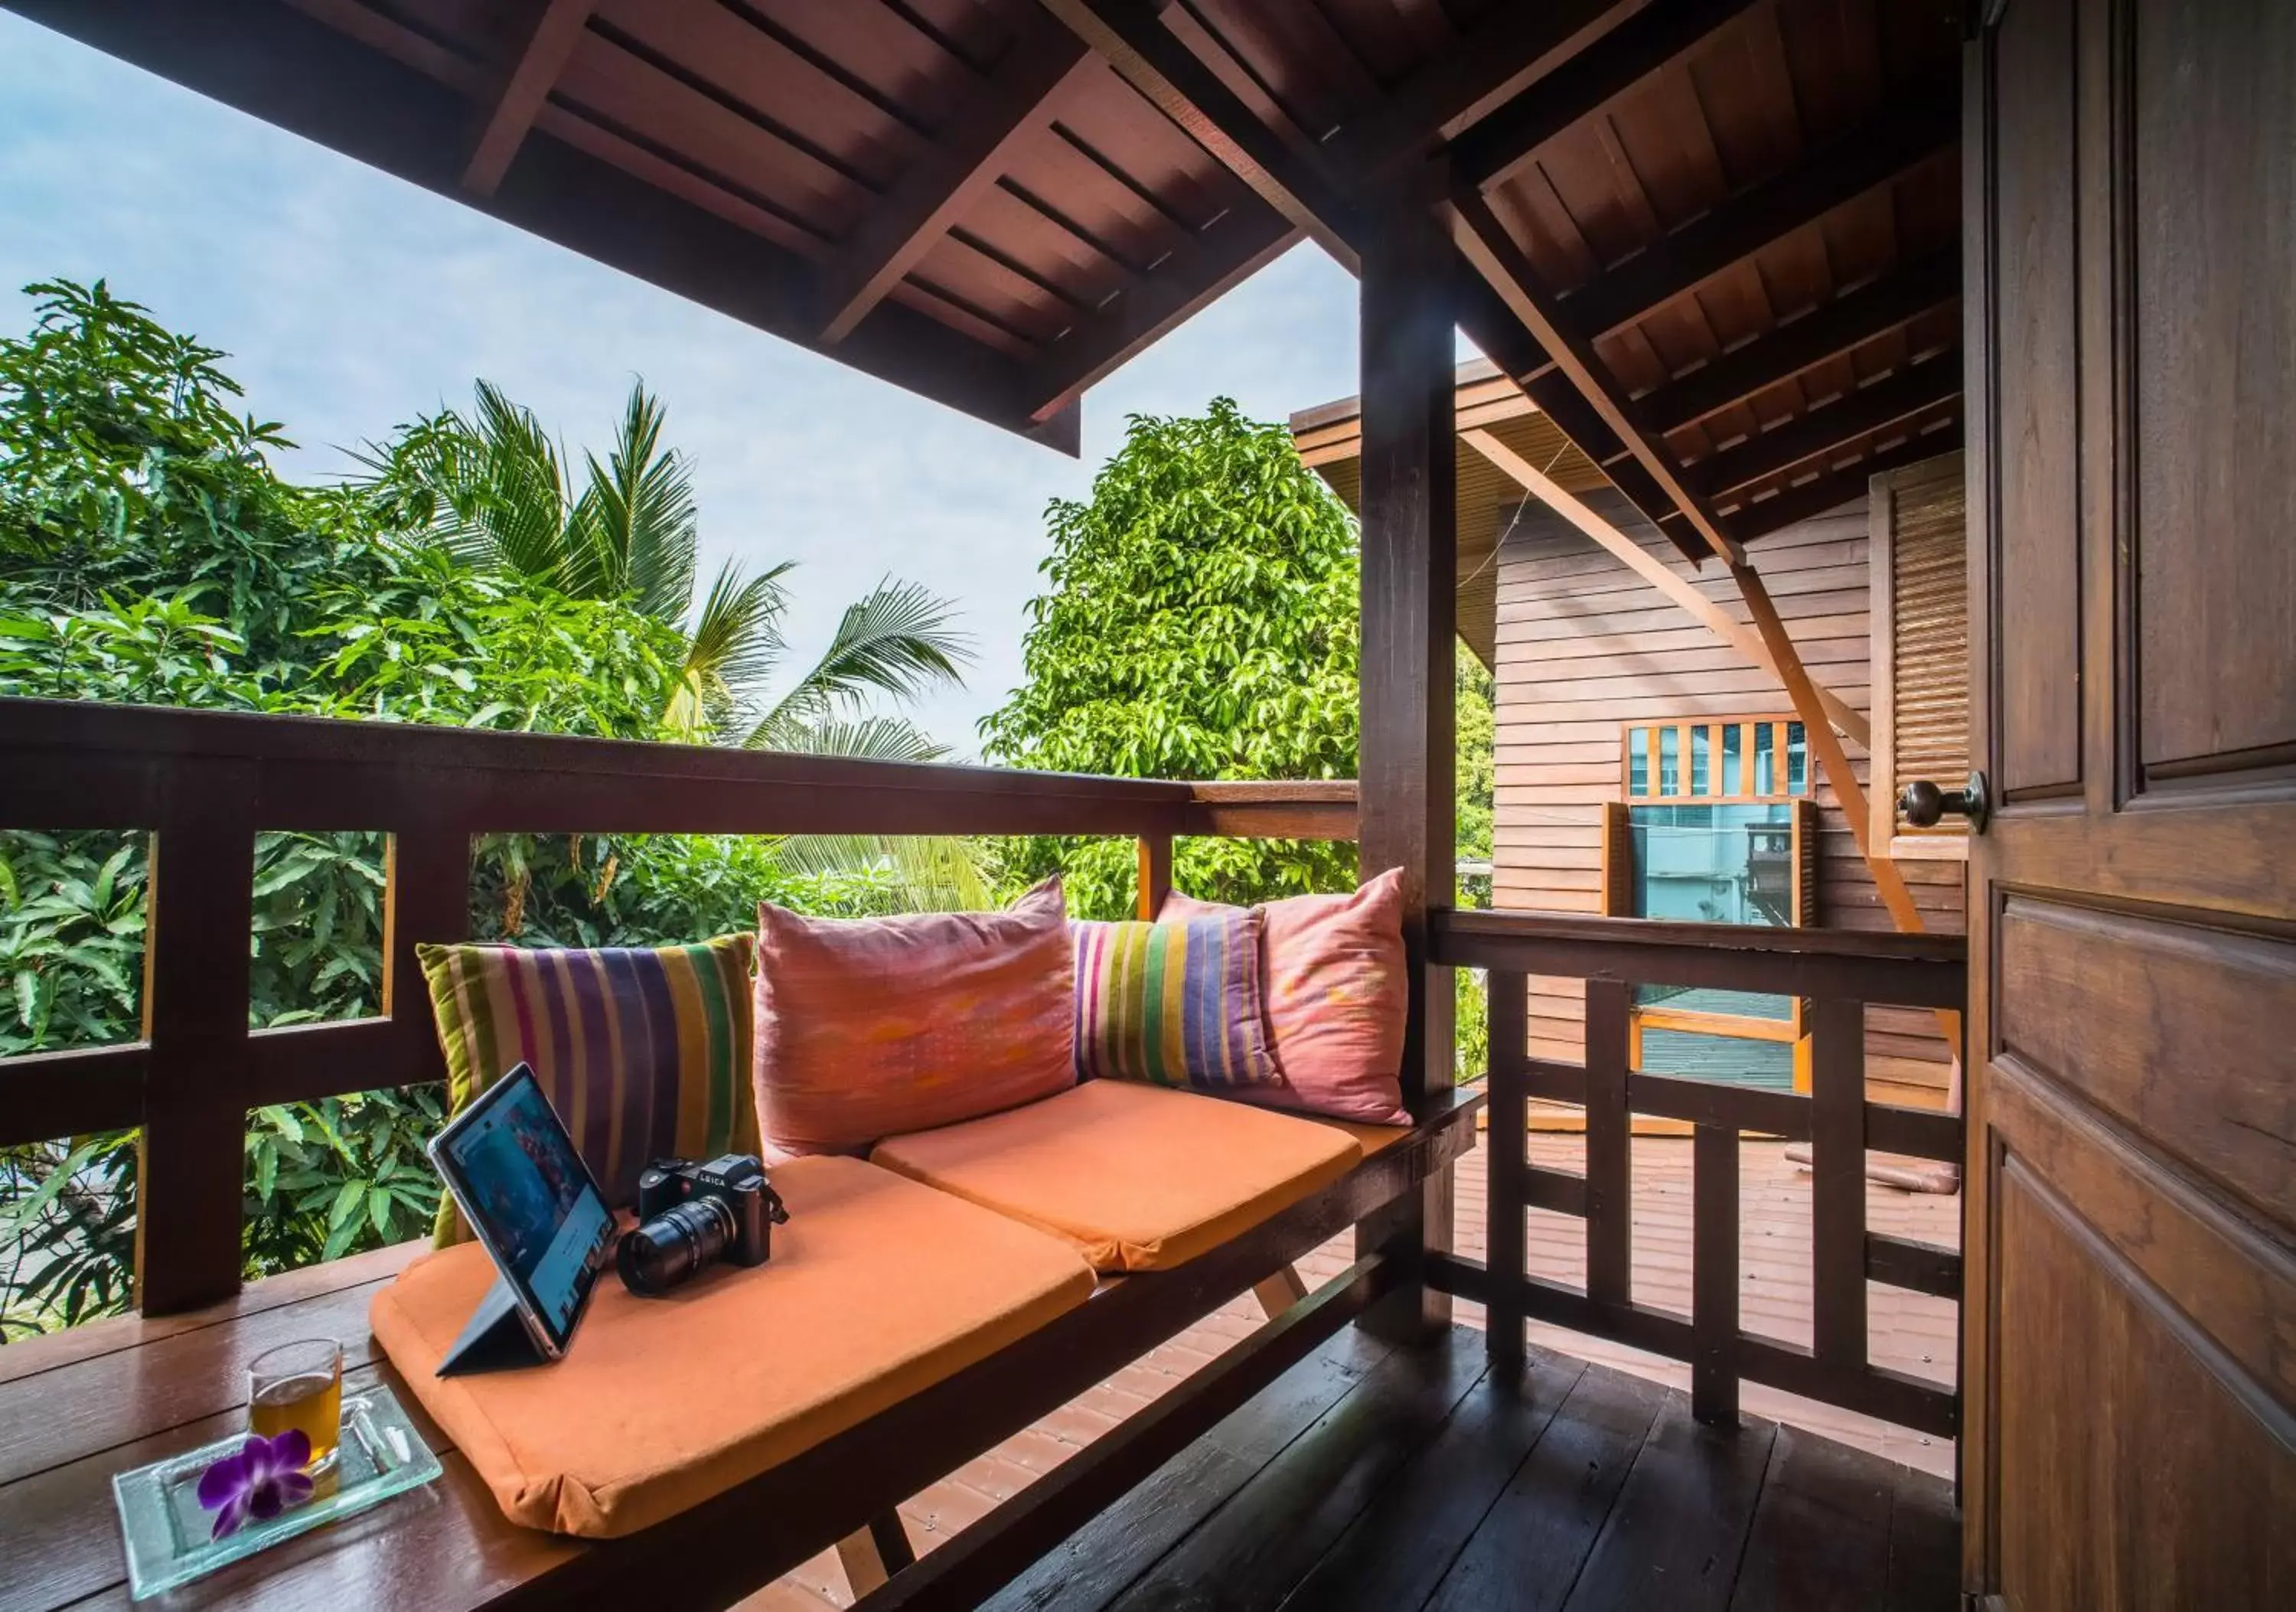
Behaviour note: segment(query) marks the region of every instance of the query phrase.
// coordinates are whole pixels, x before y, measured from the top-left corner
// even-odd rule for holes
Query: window
[[[1677,921],[1786,926],[1814,919],[1816,813],[1806,731],[1790,717],[1630,724],[1623,737],[1625,800],[1609,810],[1604,844],[1603,907],[1609,914]],[[1801,1066],[1801,1003],[1789,996],[1644,984],[1637,988],[1633,1021],[1634,1066],[1655,1073],[1783,1090],[1794,1089]]]
[[[1800,721],[1784,716],[1630,725],[1624,729],[1624,771],[1628,800],[1671,799],[1739,802],[1791,799],[1808,795],[1812,782],[1806,731]]]
[[[1897,788],[1917,777],[1956,788],[1971,769],[1969,724],[1971,675],[1967,592],[1967,543],[1963,456],[1957,452],[1874,477],[1869,504],[1873,764],[1869,797],[1871,837],[1894,858],[1962,858],[1967,852],[1966,823],[1952,818],[1931,829],[1915,829],[1895,813]]]

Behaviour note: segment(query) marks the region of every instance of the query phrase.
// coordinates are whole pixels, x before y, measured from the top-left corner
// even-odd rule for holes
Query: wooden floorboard
[[[1368,1373],[1349,1394],[1111,1604],[1119,1612],[1258,1612],[1279,1607],[1362,1512],[1436,1435],[1485,1372],[1482,1335],[1456,1327],[1431,1347],[1398,1351]]]
[[[996,1612],[1086,1612],[1106,1606],[1359,1384],[1365,1374],[1393,1352],[1389,1345],[1347,1328],[1160,1470],[1121,1504],[1083,1528],[984,1605]]]
[[[1518,1373],[1488,1373],[1463,1400],[1438,1437],[1395,1476],[1389,1492],[1365,1509],[1294,1592],[1290,1604],[1323,1612],[1377,1612],[1419,1606],[1427,1600],[1542,1436],[1587,1368],[1582,1361],[1535,1350]]]
[[[1564,1607],[1564,1612],[1634,1612],[1663,1607],[1669,1612],[1726,1612],[1777,1430],[1775,1424],[1748,1419],[1736,1428],[1717,1431],[1693,1421],[1687,1396],[1669,1393],[1650,1431]]]
[[[1646,1381],[1600,1366],[1588,1366],[1471,1539],[1453,1560],[1427,1605],[1428,1612],[1482,1612],[1503,1607],[1513,1612],[1556,1612],[1567,1600],[1669,1392]]]
[[[1849,1448],[1792,1427],[1780,1427],[1732,1602],[1734,1612],[1866,1612],[1884,1603],[1890,1563],[1890,1535],[1894,1487],[1891,1470]]]

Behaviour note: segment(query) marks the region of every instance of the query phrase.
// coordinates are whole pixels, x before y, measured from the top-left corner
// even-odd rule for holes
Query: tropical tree
[[[439,546],[473,567],[537,581],[578,599],[620,599],[684,636],[685,649],[676,687],[660,716],[672,735],[767,748],[910,760],[935,760],[946,752],[905,718],[867,710],[872,699],[909,700],[938,685],[955,682],[972,653],[947,603],[914,584],[885,580],[848,608],[821,657],[777,694],[771,686],[786,656],[787,562],[750,577],[729,560],[695,605],[700,526],[689,460],[664,440],[666,409],[640,382],[634,384],[605,458],[586,450],[579,473],[537,418],[489,382],[479,381],[470,412],[447,409],[417,420],[360,455],[365,472],[357,485],[390,527],[427,532]]]
[[[1357,543],[1349,513],[1300,458],[1285,429],[1248,419],[1231,399],[1216,399],[1202,417],[1133,417],[1122,448],[1100,470],[1086,501],[1054,500],[1047,512],[1054,549],[1041,568],[1051,587],[1031,603],[1023,657],[1028,681],[980,725],[989,757],[1015,765],[1150,777],[1314,779],[1353,777],[1357,757]],[[1351,845],[1192,839],[1178,847],[1176,879],[1193,894],[1242,901],[1352,884]],[[1131,848],[1108,842],[1037,840],[1013,849],[1007,864],[1022,879],[1062,866],[1077,911],[1120,917],[1130,909],[1135,875]]]

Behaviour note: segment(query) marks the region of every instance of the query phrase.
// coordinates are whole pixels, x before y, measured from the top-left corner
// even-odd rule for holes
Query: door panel
[[[2296,661],[2285,652],[2296,631],[2296,38],[2284,4],[2143,6],[2135,16],[2131,97],[2136,134],[2133,181],[2135,557],[2141,624],[2139,750],[2149,781],[2296,763]],[[2249,541],[2259,531],[2281,534],[2277,543]]]
[[[2296,1605],[2296,7],[2255,0],[2005,0],[1972,48],[1965,195],[1972,366],[1972,749],[2006,799],[1972,852],[1971,1288],[1965,1485],[1969,1585],[2021,1612]]]
[[[2076,790],[2080,781],[2079,612],[2063,606],[2079,598],[2074,166],[2072,0],[2019,0],[1998,34],[1999,78],[2020,87],[1997,104],[2002,134],[1995,172],[1998,274],[2005,288],[1997,312],[2001,522],[1997,529],[1998,621],[1992,640],[2000,647],[1999,758],[1994,777],[2012,800]]]

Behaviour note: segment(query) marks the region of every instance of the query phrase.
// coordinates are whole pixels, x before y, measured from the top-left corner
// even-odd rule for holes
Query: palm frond
[[[787,871],[811,877],[890,876],[892,894],[902,909],[913,911],[980,911],[995,904],[988,876],[972,843],[952,837],[839,835],[835,836],[793,836],[779,843],[775,859]]]
[[[723,565],[691,628],[678,689],[664,716],[668,725],[689,737],[738,733],[754,720],[759,689],[784,648],[779,624],[787,602],[780,580],[792,566],[785,562],[754,578],[743,579],[732,561]]]
[[[692,604],[696,572],[699,516],[688,464],[678,451],[660,446],[667,409],[639,383],[634,383],[606,463],[586,454],[587,481],[570,522],[593,555],[597,574],[618,592],[633,596],[640,609],[659,621],[682,628]]]
[[[537,415],[512,401],[495,383],[481,380],[476,386],[476,418],[468,424],[480,449],[479,461],[466,482],[477,502],[472,515],[491,546],[494,563],[514,573],[545,580],[578,596],[599,596],[593,580],[585,574],[585,556],[569,541],[567,484],[561,453]]]
[[[875,691],[907,701],[940,684],[961,684],[961,667],[974,659],[969,637],[951,628],[955,607],[917,584],[888,580],[848,608],[832,641],[816,664],[795,684],[759,724],[759,730],[819,724]],[[767,745],[783,747],[768,738]]]
[[[930,762],[945,759],[949,750],[906,718],[878,714],[841,720],[800,721],[777,710],[757,725],[745,742],[745,748],[882,761]]]

